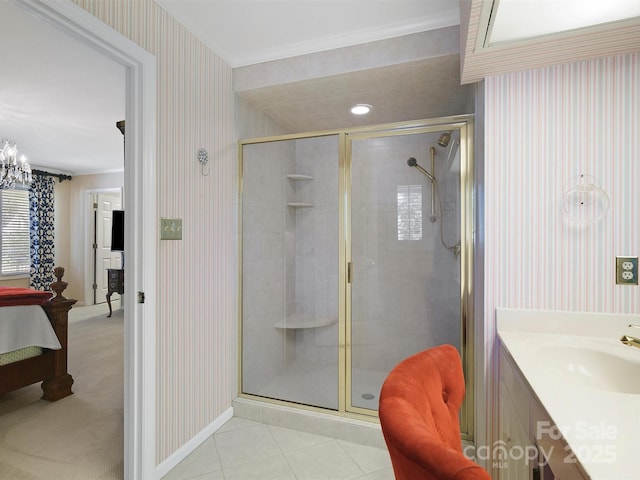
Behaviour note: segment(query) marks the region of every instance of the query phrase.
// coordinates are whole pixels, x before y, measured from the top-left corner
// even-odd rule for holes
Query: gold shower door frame
[[[473,115],[459,115],[418,121],[404,122],[330,131],[313,132],[251,139],[239,141],[239,153],[238,184],[239,204],[238,208],[240,241],[239,249],[238,302],[239,330],[238,369],[239,374],[238,393],[240,397],[256,399],[270,403],[293,406],[303,409],[333,413],[337,415],[372,421],[377,421],[377,411],[358,407],[351,404],[352,393],[351,350],[352,335],[351,326],[351,298],[350,266],[352,261],[351,230],[351,145],[354,140],[458,130],[460,140],[460,231],[461,235],[460,270],[460,300],[461,354],[466,384],[466,393],[461,410],[461,431],[463,439],[473,441],[474,414],[473,293],[474,184],[473,179]],[[338,403],[339,407],[337,411],[292,403],[280,400],[242,393],[242,307],[243,301],[242,284],[242,158],[244,145],[308,138],[338,134],[339,146],[339,263],[338,368]]]
[[[345,281],[345,309],[344,338],[345,362],[345,391],[343,396],[345,403],[345,412],[360,415],[375,415],[376,411],[355,406],[351,403],[352,395],[352,307],[352,285],[350,281],[352,260],[351,210],[352,200],[351,181],[352,145],[354,141],[388,137],[451,131],[458,131],[460,138],[460,203],[461,207],[460,216],[461,249],[460,256],[460,330],[461,334],[460,347],[466,386],[466,393],[461,410],[461,433],[465,440],[473,440],[474,390],[473,341],[473,290],[472,286],[473,274],[473,233],[474,229],[473,206],[473,153],[472,149],[473,127],[473,115],[438,118],[416,122],[391,124],[353,130],[345,132],[344,161],[344,189],[340,199],[346,203],[340,206],[340,212],[346,216],[340,221],[345,230],[344,242],[345,250],[345,273],[343,277]]]

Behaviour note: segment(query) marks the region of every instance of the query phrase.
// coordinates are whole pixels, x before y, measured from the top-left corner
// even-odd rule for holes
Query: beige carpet
[[[94,479],[107,480],[123,478],[123,312],[115,302],[113,316],[107,319],[108,308],[106,304],[75,308],[70,313],[68,371],[74,377],[73,395],[52,403],[40,399],[42,392],[38,383],[0,397],[0,479],[57,480],[89,480]]]

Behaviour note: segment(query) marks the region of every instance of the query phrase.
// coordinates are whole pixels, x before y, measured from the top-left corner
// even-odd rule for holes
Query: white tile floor
[[[208,439],[195,451],[164,477],[164,480],[206,479],[211,480],[348,480],[394,480],[388,452],[384,449],[356,444],[344,441],[234,417]]]

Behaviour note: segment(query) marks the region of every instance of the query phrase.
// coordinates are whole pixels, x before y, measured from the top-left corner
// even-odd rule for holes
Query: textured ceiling
[[[337,75],[238,92],[241,97],[284,127],[289,133],[343,128],[437,117],[471,112],[470,86],[459,86],[459,55],[447,55],[435,58]],[[367,103],[373,105],[373,111],[364,116],[356,116],[349,113],[349,108],[356,103]]]

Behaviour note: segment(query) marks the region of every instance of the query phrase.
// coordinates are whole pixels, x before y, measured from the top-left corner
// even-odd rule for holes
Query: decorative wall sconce
[[[593,176],[581,174],[571,179],[563,194],[562,203],[563,213],[567,219],[573,222],[583,224],[587,224],[596,222],[604,218],[609,209],[610,204],[608,194],[601,188],[597,179]]]
[[[208,160],[208,153],[206,149],[202,148],[198,151],[197,157],[198,155],[198,161],[200,162],[201,166],[201,172],[203,176],[208,176],[209,172],[209,169],[207,168]],[[206,168],[206,173],[205,174],[205,170]]]

